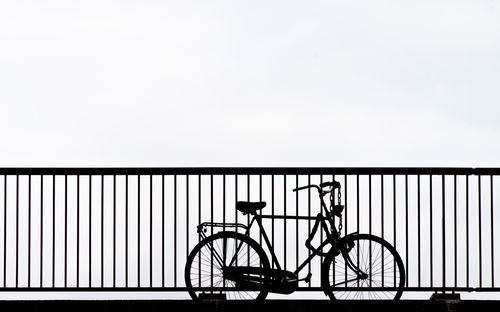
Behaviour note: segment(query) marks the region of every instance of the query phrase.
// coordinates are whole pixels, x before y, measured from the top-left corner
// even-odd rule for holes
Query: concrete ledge
[[[500,301],[463,301],[451,303],[447,302],[426,300],[378,301],[338,301],[316,300],[268,300],[263,302],[247,301],[236,301],[198,302],[183,300],[119,300],[106,301],[70,300],[45,301],[0,301],[0,311],[18,311],[35,312],[64,310],[68,312],[106,312],[117,311],[121,312],[144,311],[150,312],[181,311],[197,311],[210,312],[214,311],[263,312],[276,312],[280,311],[293,312],[343,311],[350,312],[382,311],[389,312],[396,311],[413,312],[422,311],[426,312],[451,311],[482,311],[500,311]]]

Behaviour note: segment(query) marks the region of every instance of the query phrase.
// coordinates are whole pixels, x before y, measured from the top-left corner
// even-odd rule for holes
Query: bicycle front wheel
[[[403,263],[395,248],[386,241],[376,236],[368,234],[358,234],[342,238],[332,249],[325,258],[322,267],[322,288],[331,300],[337,299],[360,300],[366,299],[371,300],[396,300],[400,298],[405,284],[405,272]]]
[[[254,283],[251,288],[240,283],[239,286],[235,280],[250,280],[255,277],[261,278],[263,272],[269,269],[269,261],[264,251],[260,245],[249,237],[239,233],[233,232],[220,232],[204,239],[194,248],[188,257],[185,269],[185,278],[186,286],[190,295],[194,300],[198,300],[203,295],[223,294],[227,300],[264,300],[268,292],[265,286],[265,281],[260,284]],[[240,273],[237,278],[231,277],[229,273],[230,271]],[[253,273],[257,270],[257,274]]]

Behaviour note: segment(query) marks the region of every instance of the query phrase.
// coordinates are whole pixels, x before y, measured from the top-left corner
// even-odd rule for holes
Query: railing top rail
[[[163,175],[184,175],[188,174],[199,175],[286,175],[330,174],[349,175],[500,175],[500,168],[480,168],[458,167],[28,167],[24,168],[20,167],[11,167],[9,168],[0,168],[0,175]]]

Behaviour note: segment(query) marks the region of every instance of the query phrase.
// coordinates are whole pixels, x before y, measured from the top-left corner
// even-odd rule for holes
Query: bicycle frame
[[[329,220],[328,218],[319,213],[316,217],[300,216],[293,217],[289,216],[282,216],[260,215],[255,215],[251,221],[244,235],[249,235],[251,227],[255,221],[258,225],[265,242],[271,255],[272,261],[276,266],[277,270],[282,270],[281,266],[272,247],[272,245],[262,224],[262,219],[275,219],[308,220],[314,220],[316,221],[312,231],[307,241],[309,241],[314,235],[316,231],[314,229],[321,225],[321,229],[325,232],[327,236],[325,240],[320,244],[317,250],[322,250],[326,245],[330,244],[334,245],[339,236],[335,236],[330,232],[326,221]],[[311,262],[313,258],[320,254],[316,252],[312,252],[297,268],[293,273],[296,275]],[[337,233],[336,229],[334,226],[331,230],[335,233]]]
[[[203,238],[207,237],[202,229],[207,226],[216,227],[233,228],[241,228],[245,230],[244,235],[249,236],[252,225],[256,222],[259,227],[262,236],[271,255],[272,263],[274,263],[278,270],[283,270],[274,251],[271,243],[262,223],[262,219],[302,220],[315,220],[315,223],[311,232],[306,242],[306,247],[312,251],[310,255],[301,263],[293,273],[295,276],[310,263],[315,256],[320,255],[325,255],[326,253],[319,252],[328,244],[334,245],[341,237],[335,226],[332,214],[328,210],[323,198],[323,197],[330,192],[320,193],[321,206],[324,211],[325,215],[320,213],[316,216],[279,216],[255,214],[251,220],[248,226],[238,223],[211,223],[207,222],[203,223],[198,226],[198,231]],[[321,224],[321,229],[326,234],[326,238],[316,249],[309,244],[317,231]]]

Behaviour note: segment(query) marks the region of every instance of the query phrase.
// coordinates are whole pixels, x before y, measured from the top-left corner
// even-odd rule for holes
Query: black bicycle
[[[396,300],[401,297],[405,283],[405,270],[401,258],[393,246],[381,238],[370,234],[352,233],[342,237],[340,232],[342,225],[341,214],[345,206],[341,205],[341,184],[336,181],[300,187],[292,191],[296,191],[312,188],[317,189],[320,199],[323,213],[310,217],[299,217],[316,221],[304,245],[311,251],[302,264],[293,272],[282,269],[262,224],[262,219],[276,217],[256,213],[266,206],[266,202],[236,202],[236,209],[244,214],[248,214],[253,216],[248,226],[238,223],[201,223],[197,228],[201,240],[189,254],[185,269],[185,278],[186,286],[191,297],[196,300],[201,298],[215,296],[233,300],[264,300],[268,293],[290,294],[297,290],[300,281],[310,282],[311,273],[300,279],[299,274],[315,256],[324,256],[321,268],[321,288],[330,299],[391,299]],[[255,222],[260,228],[261,234],[270,253],[275,268],[271,268],[269,259],[261,245],[249,236],[251,227]],[[312,241],[319,228],[325,233],[323,242],[317,247],[312,246]],[[206,232],[209,227],[223,230],[207,237]],[[330,193],[330,208],[325,203],[324,197]],[[335,227],[334,216],[339,218],[339,230]],[[244,230],[244,234],[236,232],[238,228]],[[338,204],[334,203],[336,189]]]

